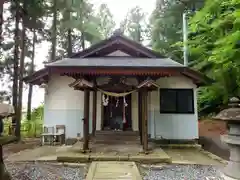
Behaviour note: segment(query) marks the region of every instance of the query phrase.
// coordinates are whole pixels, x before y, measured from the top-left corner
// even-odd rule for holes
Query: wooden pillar
[[[89,96],[90,94],[88,89],[85,89],[84,92],[84,119],[83,117],[84,125],[84,134],[83,139],[84,137],[83,147],[83,151],[89,150]]]
[[[144,127],[144,123],[145,109],[145,102],[144,104],[145,101],[144,94],[143,90],[141,94],[142,99],[141,108],[142,106],[141,111],[142,109],[141,118],[141,122],[142,120],[141,124],[142,128],[141,126],[142,134],[142,143],[141,143],[143,147],[144,145],[144,132],[145,134],[144,130],[145,131]]]
[[[92,120],[92,135],[95,136],[96,126],[96,121],[97,107],[97,92],[95,89],[93,92],[93,105]]]
[[[140,90],[138,93],[138,122],[140,139],[140,143],[142,146],[142,93]]]
[[[147,103],[148,93],[146,89],[144,89],[143,94],[143,101],[142,103],[143,107],[143,111],[142,116],[143,114],[142,121],[142,132],[143,130],[142,137],[143,149],[144,153],[148,153],[148,107]]]

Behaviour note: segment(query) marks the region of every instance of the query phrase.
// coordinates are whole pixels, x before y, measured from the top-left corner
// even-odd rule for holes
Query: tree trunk
[[[83,30],[82,29],[81,36],[81,42],[82,50],[86,49],[85,48],[85,38]]]
[[[15,0],[16,9],[15,16],[15,25],[14,38],[15,42],[14,51],[14,56],[13,71],[14,69],[13,76],[12,94],[12,105],[13,103],[15,113],[17,113],[18,105],[18,74],[19,56],[19,29],[20,13],[19,11],[20,9],[18,0]],[[12,124],[14,124],[15,126],[17,116],[14,116],[12,119]],[[15,134],[16,136],[16,131]]]
[[[83,51],[85,48],[85,34],[84,29],[85,31],[84,26],[84,21],[83,23],[84,19],[83,14],[81,10],[80,17],[80,24],[81,38],[81,46]]]
[[[23,82],[24,68],[25,50],[25,43],[26,39],[25,28],[25,18],[26,14],[24,14],[24,10],[26,10],[26,3],[24,0],[23,5],[22,23],[21,44],[21,54],[20,61],[19,78],[19,88],[18,105],[17,117],[16,126],[16,135],[19,141],[21,138],[21,134],[20,130],[21,128],[22,110],[22,104],[23,86]]]
[[[69,58],[72,54],[72,36],[71,31],[72,33],[71,29],[68,29],[68,34],[67,32],[68,36],[68,50],[67,54],[68,52],[68,56]]]
[[[137,29],[137,42],[141,43],[141,26],[142,25],[138,24]]]
[[[1,1],[0,4],[0,47],[2,45],[3,37],[2,36],[2,32],[3,18],[3,7],[4,1]]]
[[[33,85],[31,84],[29,84],[28,98],[27,109],[27,120],[31,120],[31,111],[32,97]],[[34,66],[35,50],[35,46],[37,38],[36,35],[36,31],[34,27],[33,32],[33,38],[32,53],[33,53],[32,55],[31,68],[30,66],[31,70],[30,73],[31,75],[34,71]]]
[[[70,57],[71,57],[72,53],[72,29],[69,27],[67,30],[67,41],[68,45],[67,50],[67,56]],[[66,13],[66,15],[67,21],[71,22],[71,12],[69,8]]]
[[[53,19],[51,39],[52,46],[51,49],[51,60],[49,61],[54,61],[56,58],[56,48],[57,32],[57,0],[53,0],[53,5],[52,9],[53,13]]]

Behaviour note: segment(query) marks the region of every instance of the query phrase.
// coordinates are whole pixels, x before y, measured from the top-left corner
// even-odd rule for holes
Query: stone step
[[[125,141],[129,140],[130,141],[135,141],[139,139],[139,134],[137,132],[125,131],[98,131],[100,132],[96,132],[96,134],[95,139],[100,140],[108,140]]]
[[[137,136],[121,136],[113,135],[109,136],[105,135],[97,135],[96,134],[95,139],[105,139],[120,140],[136,140],[140,138]]]
[[[105,144],[109,145],[124,144],[139,144],[140,142],[140,140],[132,141],[123,141],[109,140],[102,140],[104,139],[101,140],[97,139],[99,140],[95,140],[94,143],[95,144]]]
[[[134,144],[139,143],[139,138],[140,140],[139,134],[138,132],[128,131],[97,131],[94,140],[95,143],[103,144],[101,143],[112,144]]]
[[[97,137],[99,138],[95,138],[92,140],[96,142],[97,141],[110,141],[125,142],[125,141],[132,142],[137,142],[141,139],[139,138],[133,138],[135,139],[131,138],[121,138],[107,137]]]
[[[96,131],[96,135],[113,135],[128,136],[138,136],[139,134],[139,132],[137,131],[116,131],[107,130],[103,131]]]
[[[110,161],[105,161],[100,162],[92,162],[88,171],[88,173],[86,179],[87,180],[95,180],[99,179],[111,180],[115,179],[130,180],[141,180],[142,178],[138,169],[135,163],[133,162],[128,162]]]

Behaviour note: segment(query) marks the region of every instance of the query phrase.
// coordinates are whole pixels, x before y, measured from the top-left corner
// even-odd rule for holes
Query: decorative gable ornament
[[[154,87],[159,88],[159,85],[153,80],[149,78],[150,79],[145,80],[138,85],[137,88],[139,89],[144,87],[148,87],[149,88],[153,86]]]
[[[82,78],[79,79],[68,85],[71,87],[77,88],[77,87],[81,88],[84,87],[93,88],[94,86],[94,84],[93,83],[86,80]]]

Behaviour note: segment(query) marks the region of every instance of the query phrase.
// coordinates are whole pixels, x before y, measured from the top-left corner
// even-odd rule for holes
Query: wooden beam
[[[92,121],[92,135],[95,136],[96,126],[96,120],[97,106],[97,91],[95,91],[97,90],[93,91],[93,106]]]
[[[131,75],[158,76],[170,76],[179,75],[180,73],[179,71],[183,69],[179,68],[169,68],[163,67],[153,68],[155,67],[149,68],[137,68],[115,67],[110,68],[108,67],[62,67],[63,68],[55,67],[51,67],[51,72],[54,73],[63,73],[67,75],[71,75],[71,76],[77,73],[80,75],[126,75]]]
[[[84,134],[83,139],[84,137],[83,147],[83,151],[85,151],[89,150],[89,97],[90,91],[87,89],[85,89],[84,92],[84,116],[83,120],[84,124]]]

